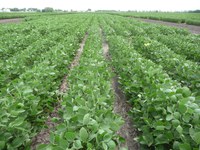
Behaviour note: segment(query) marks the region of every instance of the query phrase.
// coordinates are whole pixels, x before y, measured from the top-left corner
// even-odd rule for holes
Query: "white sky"
[[[200,0],[0,0],[0,8],[15,8],[13,7],[22,8],[39,8],[41,9],[45,7],[52,7],[55,9],[72,10],[70,9],[77,10],[88,10],[86,9],[90,8],[93,10],[155,10],[170,11],[174,11],[193,10],[200,9]]]

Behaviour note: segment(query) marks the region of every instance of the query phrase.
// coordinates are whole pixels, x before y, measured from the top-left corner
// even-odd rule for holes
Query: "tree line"
[[[27,12],[25,11],[32,12],[59,12],[60,10],[60,12],[64,10],[58,9],[54,9],[51,7],[45,7],[44,9],[32,8],[9,8],[11,12]],[[3,11],[5,8],[2,8]]]

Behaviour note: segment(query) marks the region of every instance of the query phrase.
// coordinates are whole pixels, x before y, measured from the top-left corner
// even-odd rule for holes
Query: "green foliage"
[[[148,19],[159,20],[171,22],[180,23],[185,23],[193,25],[197,25],[200,26],[200,17],[199,13],[185,13],[181,12],[177,13],[171,12],[125,12],[121,13],[114,13],[122,16],[129,16]]]
[[[59,11],[57,12],[53,12],[51,8],[50,12],[39,12],[42,10],[35,8],[28,8],[27,11],[35,11],[33,12],[15,12],[17,11],[13,12],[0,12],[0,19],[5,19],[20,18],[26,18],[23,20],[27,21],[34,18],[35,19],[41,16],[58,15],[63,15],[64,13]],[[22,11],[24,11],[23,9]]]
[[[198,72],[198,68],[197,64],[187,60],[183,57],[174,53],[161,44],[152,40],[147,37],[145,26],[140,23],[136,22],[132,25],[127,19],[118,17],[112,19],[108,16],[109,19],[101,22],[108,40],[110,48],[110,52],[113,60],[112,63],[119,77],[123,89],[129,100],[133,104],[133,108],[131,112],[134,122],[140,133],[137,139],[144,149],[198,149],[200,123],[199,121],[200,115],[198,111],[200,106],[199,103],[199,98],[197,95],[198,88],[196,85],[200,82],[194,78],[192,80],[188,75],[181,79],[178,78],[185,75],[181,69],[168,72],[168,75],[166,72],[166,67],[172,68],[177,68],[178,63],[188,65],[181,65],[189,70],[191,74],[194,71]],[[194,84],[194,86],[181,86],[181,85],[178,81],[186,81]],[[167,32],[176,32],[176,30],[172,29]],[[172,75],[177,81],[170,78]],[[152,59],[155,63],[145,57]],[[147,48],[152,46],[152,50]],[[170,64],[175,66],[169,67]],[[139,39],[146,39],[144,41]],[[190,69],[194,67],[197,69]],[[176,60],[175,65],[173,62]],[[163,61],[164,63],[159,63]]]
[[[33,136],[43,127],[48,113],[53,110],[53,105],[58,97],[60,97],[59,93],[57,92],[62,78],[67,72],[66,67],[69,65],[73,58],[76,50],[78,49],[80,40],[82,39],[90,22],[90,20],[85,21],[85,17],[77,17],[78,21],[75,21],[69,16],[64,17],[62,16],[55,18],[54,16],[54,21],[59,19],[59,24],[53,24],[51,21],[51,17],[46,20],[38,20],[30,26],[28,23],[20,24],[18,34],[20,37],[18,43],[20,45],[24,43],[24,47],[12,45],[13,39],[7,37],[12,34],[12,32],[8,32],[5,39],[1,43],[5,42],[2,49],[6,49],[6,51],[12,50],[12,47],[16,49],[8,55],[4,50],[1,54],[6,57],[4,61],[1,59],[1,76],[0,78],[1,82],[0,86],[1,94],[0,103],[1,107],[0,114],[0,146],[6,149],[17,149],[29,147]],[[1,29],[1,32],[6,32],[6,30],[12,30],[18,27],[12,25]],[[72,21],[71,24],[66,26],[66,20]],[[29,40],[22,40],[26,34]],[[7,47],[6,42],[10,43],[11,47]],[[62,34],[58,33],[62,31]]]
[[[29,149],[32,139],[43,127],[47,116],[53,109],[54,104],[58,102],[55,100],[62,97],[61,108],[59,111],[60,119],[53,118],[54,121],[59,121],[59,123],[50,135],[50,144],[42,144],[36,149],[86,149],[90,150],[95,149],[100,150],[102,149],[115,150],[121,139],[116,133],[124,121],[119,116],[113,113],[113,103],[114,95],[111,86],[111,79],[112,75],[107,62],[103,56],[102,47],[102,37],[99,26],[101,26],[109,44],[112,60],[109,65],[113,65],[119,77],[119,81],[123,90],[132,106],[130,113],[132,117],[139,134],[135,139],[141,144],[142,149],[158,149],[195,150],[199,149],[200,141],[200,129],[199,70],[199,35],[191,35],[188,31],[161,26],[143,23],[127,18],[102,14],[98,15],[90,14],[74,14],[72,15],[35,17],[34,19],[17,25],[1,25],[0,34],[5,36],[0,36],[0,55],[2,59],[0,61],[1,72],[0,81],[0,149]],[[67,66],[69,66],[75,55],[80,43],[85,34],[88,30],[89,35],[80,58],[79,65],[74,67],[69,73]],[[57,91],[64,73],[68,75],[68,84],[69,88],[66,94],[61,94]]]
[[[144,23],[136,22],[136,21],[120,17],[117,17],[114,21],[110,20],[109,23],[112,27],[116,32],[114,33],[128,38],[131,45],[129,45],[133,47],[144,56],[149,59],[158,64],[163,66],[163,67],[172,78],[178,80],[182,85],[190,88],[196,95],[200,95],[198,88],[199,88],[200,78],[199,57],[199,44],[200,42],[198,37],[194,35],[194,36],[186,32],[168,27],[165,27],[157,25],[152,25]],[[167,46],[171,44],[164,45],[168,41],[167,35],[173,43],[180,43],[179,45],[171,46]],[[160,42],[160,37],[162,37],[162,41],[166,42]],[[178,37],[186,37],[182,40]],[[190,58],[192,60],[186,60]],[[113,33],[109,34],[112,35]]]
[[[49,7],[44,7],[46,8],[42,9],[42,12],[53,12],[55,10],[53,8]]]
[[[79,65],[72,69],[68,77],[68,83],[69,89],[63,97],[62,108],[63,108],[62,113],[63,123],[57,126],[57,129],[53,133],[54,137],[58,137],[57,141],[51,142],[50,147],[61,147],[64,149],[104,149],[114,150],[118,144],[119,138],[116,132],[120,127],[123,123],[120,117],[114,114],[112,106],[114,97],[112,92],[110,79],[111,75],[109,71],[108,66],[103,56],[102,47],[102,41],[99,26],[96,18],[93,19],[92,25],[89,29],[89,35],[86,41],[82,55],[81,54]]]

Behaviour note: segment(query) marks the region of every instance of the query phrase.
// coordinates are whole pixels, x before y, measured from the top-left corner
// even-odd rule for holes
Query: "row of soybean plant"
[[[132,46],[145,57],[162,66],[172,78],[179,81],[183,85],[188,87],[198,96],[200,93],[199,89],[200,85],[200,68],[197,62],[195,62],[188,60],[182,55],[177,54],[175,53],[165,45],[156,40],[155,40],[148,36],[142,26],[146,27],[145,26],[138,23],[138,25],[134,24],[127,19],[119,17],[113,21],[109,20],[109,24],[121,35],[129,38],[129,42],[130,41]],[[120,28],[119,26],[122,25],[123,29]]]
[[[117,129],[118,130],[122,123],[121,117],[113,114],[113,103],[114,95],[111,86],[111,73],[109,69],[108,65],[103,56],[102,44],[102,40],[99,25],[97,19],[95,17],[89,30],[89,35],[87,40],[82,54],[80,60],[79,65],[74,68],[70,73],[68,79],[69,89],[63,98],[62,107],[62,113],[61,117],[64,121],[58,125],[55,131],[52,131],[50,139],[51,143],[47,145],[40,145],[37,149],[79,149],[98,150],[107,149],[114,150],[119,142],[119,138],[116,134]]]
[[[199,35],[190,34],[188,31],[182,29],[169,27],[155,24],[145,23],[140,22],[133,19],[128,18],[118,17],[121,20],[127,21],[133,25],[138,27],[141,26],[143,30],[140,30],[140,34],[147,34],[153,39],[157,40],[165,45],[176,53],[179,54],[183,55],[188,59],[197,62],[199,62],[200,58],[199,50],[200,46],[200,39]],[[134,28],[132,29],[133,31],[131,32],[134,32]]]
[[[0,29],[0,34],[3,36],[0,36],[0,44],[1,48],[0,55],[3,58],[0,60],[5,60],[12,56],[16,53],[18,53],[24,50],[29,46],[35,47],[36,46],[40,44],[41,43],[36,43],[47,38],[52,37],[53,37],[53,33],[56,31],[60,32],[61,31],[63,35],[67,32],[65,31],[62,32],[62,28],[67,25],[69,26],[71,24],[69,23],[72,19],[73,22],[73,18],[71,16],[67,16],[67,17],[63,18],[65,17],[60,18],[63,22],[65,18],[65,23],[59,24],[58,19],[53,18],[49,17],[43,17],[39,19],[31,21],[26,22],[22,22],[18,24],[0,24],[1,28]]]
[[[67,22],[70,17],[65,20],[65,18],[58,18],[57,21],[62,19],[63,21],[58,26],[55,22],[55,26],[51,21],[46,20],[37,22],[35,20],[34,23],[38,26],[32,27],[33,25],[26,27],[28,25],[24,24],[21,24],[26,28],[30,28],[30,30],[33,30],[26,35],[31,37],[36,35],[31,33],[34,32],[40,36],[36,36],[38,39],[35,41],[28,40],[22,33],[19,37],[23,40],[19,41],[18,42],[18,46],[11,40],[7,37],[8,38],[3,40],[6,46],[6,43],[13,43],[13,48],[8,45],[5,47],[1,45],[2,53],[2,58],[3,58],[0,64],[3,69],[1,71],[2,76],[0,78],[1,84],[0,82],[1,87],[3,87],[10,82],[15,79],[26,70],[31,68],[36,64],[41,62],[47,53],[60,42],[64,42],[66,36],[74,35],[73,34],[74,29],[79,25],[75,23],[69,24],[64,23]],[[14,53],[10,53],[8,58],[7,53],[3,53],[7,51],[12,52]],[[24,48],[19,45],[23,45],[23,43],[27,43]],[[8,35],[12,36],[12,33],[8,34]],[[81,23],[84,21],[82,20],[79,22]],[[74,19],[73,22],[77,22]],[[43,35],[41,33],[42,31]],[[21,33],[23,32],[22,30]]]
[[[59,22],[58,26],[52,28],[44,32],[50,32],[43,42],[36,41],[33,45],[30,43],[31,46],[19,53],[9,59],[14,61],[12,65],[16,65],[10,68],[14,70],[9,70],[8,64],[12,63],[9,61],[4,63],[6,69],[2,69],[2,76],[10,74],[6,72],[14,71],[12,73],[18,75],[12,79],[6,78],[0,79],[5,83],[1,87],[0,103],[1,107],[0,112],[0,144],[0,149],[16,149],[29,147],[32,138],[42,127],[46,118],[46,114],[52,110],[53,104],[56,100],[58,96],[57,91],[62,78],[68,71],[66,68],[70,63],[79,47],[79,43],[83,38],[92,18],[84,22],[84,16],[76,16],[70,26],[65,22],[69,19],[60,16],[54,20]],[[43,24],[50,26],[54,23],[46,19]],[[36,26],[40,26],[41,19]],[[32,58],[33,52],[36,52]],[[75,30],[72,26],[77,27]],[[82,24],[78,26],[78,28],[76,24]],[[13,57],[19,58],[17,60]],[[69,32],[73,29],[73,32]],[[22,53],[26,51],[28,53]],[[79,18],[83,17],[83,19]]]
[[[126,24],[120,21],[119,17],[114,18],[107,17],[102,23],[106,34],[109,45],[112,58],[112,63],[116,71],[120,78],[120,82],[126,95],[133,107],[131,113],[135,124],[139,132],[139,136],[136,140],[140,143],[142,148],[147,149],[147,148],[162,149],[192,149],[196,150],[199,149],[200,125],[200,108],[198,104],[198,97],[186,86],[181,86],[180,82],[172,79],[165,71],[163,67],[146,58],[141,54],[148,53],[148,50],[140,54],[139,48],[134,48],[133,43],[135,42],[139,43],[142,40],[135,38],[133,40],[131,32]],[[139,26],[131,27],[139,32],[143,29]],[[151,43],[143,43],[147,46]],[[144,47],[140,47],[141,50]],[[140,35],[143,39],[142,35]]]
[[[141,34],[147,34],[150,38],[158,41],[163,44],[164,44],[173,51],[178,54],[185,56],[187,60],[188,59],[197,62],[199,62],[200,60],[199,47],[200,49],[200,39],[199,35],[192,34],[187,31],[182,29],[169,27],[155,24],[145,23],[139,22],[135,20],[131,19],[128,19],[128,20],[132,25],[139,26],[143,29],[141,32]]]

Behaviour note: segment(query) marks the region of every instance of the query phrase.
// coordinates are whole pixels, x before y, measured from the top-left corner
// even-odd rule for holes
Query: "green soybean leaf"
[[[166,120],[169,121],[173,119],[173,115],[171,114],[169,114],[166,116]]]
[[[90,119],[90,114],[86,114],[83,119],[83,124],[86,125],[89,123]]]
[[[179,124],[176,129],[180,135],[181,134],[182,134],[183,129]]]
[[[103,149],[105,150],[109,149],[108,148],[107,144],[103,143]]]
[[[66,132],[65,134],[65,138],[69,141],[73,141],[75,139],[76,135],[74,132]]]
[[[5,141],[0,141],[0,149],[3,149],[5,146]]]
[[[114,150],[116,147],[116,143],[112,140],[110,140],[107,144],[110,150]]]
[[[22,123],[23,125],[24,119],[22,118],[18,118],[16,119],[8,125],[10,126],[8,127],[16,127],[21,125]]]
[[[83,126],[80,130],[79,134],[82,141],[86,142],[88,138],[88,136],[89,136],[87,131]]]
[[[80,140],[76,140],[73,145],[73,146],[75,149],[79,149],[83,148],[83,147]]]
[[[191,94],[191,92],[189,88],[187,87],[183,87],[182,92],[183,90],[183,96],[186,97],[190,96]]]
[[[191,115],[190,114],[186,114],[182,117],[183,121],[184,121],[188,123],[190,120],[191,119],[192,119]]]
[[[169,142],[165,135],[163,134],[161,134],[157,136],[155,140],[156,144],[156,145],[165,144],[163,143],[168,143]]]
[[[42,144],[38,146],[37,149],[38,150],[52,150],[52,147],[50,145]]]
[[[175,141],[173,144],[173,149],[175,150],[179,150],[179,142]]]
[[[66,150],[69,146],[69,142],[65,142],[67,141],[63,138],[59,138],[59,147],[61,147],[63,149],[61,150],[65,149]]]
[[[185,113],[187,111],[187,107],[185,105],[181,104],[179,104],[179,110],[181,113]]]
[[[174,115],[175,119],[179,119],[181,115],[179,112],[174,112]]]
[[[105,142],[107,142],[111,140],[112,139],[112,135],[108,133],[106,134],[105,134],[103,138]]]
[[[144,135],[143,138],[144,140],[148,146],[151,146],[153,143],[153,137],[150,133],[146,133],[145,137]]]
[[[55,141],[55,137],[54,134],[51,133],[50,136],[50,141],[53,145]]]
[[[28,94],[33,92],[33,90],[31,89],[27,89],[23,91],[23,94]]]
[[[174,120],[172,120],[172,122],[173,126],[178,127],[176,126],[180,125],[180,121],[176,119]]]
[[[182,150],[191,150],[191,147],[189,143],[182,143],[184,144],[179,144],[179,149]]]
[[[12,146],[15,148],[17,148],[22,145],[25,139],[25,137],[17,137],[17,139],[16,137],[12,143]]]
[[[165,126],[156,126],[156,130],[163,131],[165,128]]]
[[[200,132],[198,132],[194,134],[193,140],[198,144],[200,144]]]

